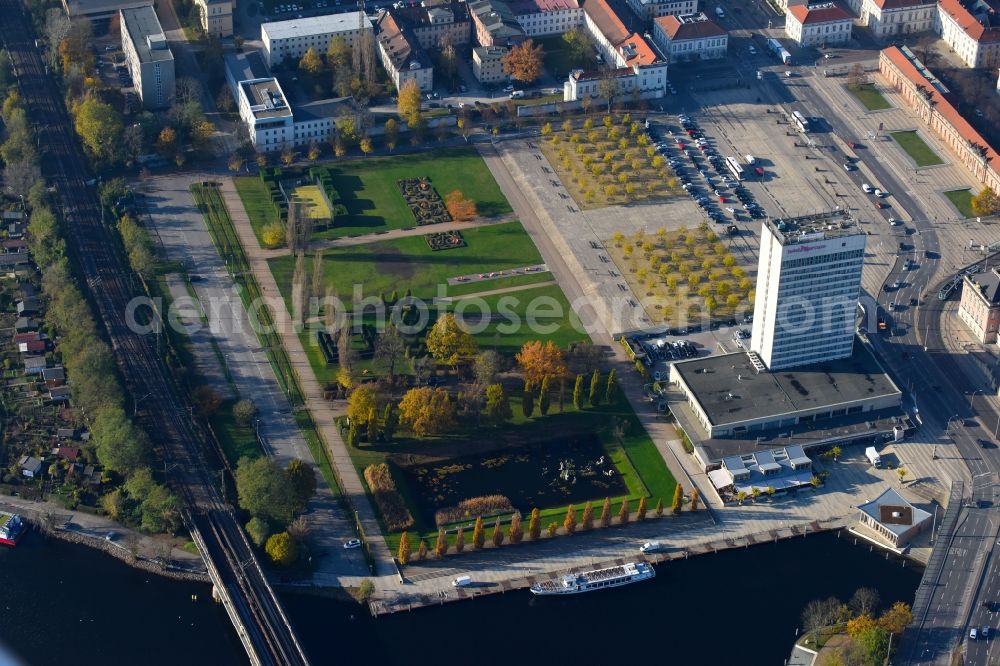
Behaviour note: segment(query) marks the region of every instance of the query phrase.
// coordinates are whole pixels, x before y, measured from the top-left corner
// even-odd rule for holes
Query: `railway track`
[[[119,252],[112,231],[102,221],[95,193],[88,184],[93,176],[75,135],[59,89],[48,75],[40,53],[35,44],[33,28],[19,0],[0,0],[0,36],[13,64],[22,97],[37,134],[43,172],[56,191],[71,254],[78,265],[112,347],[120,373],[132,395],[145,395],[141,420],[163,460],[170,485],[185,503],[185,522],[206,561],[207,567],[253,664],[308,665],[307,658],[234,515],[220,497],[209,470],[202,434],[191,418],[187,404],[183,403],[150,335],[140,335],[126,324],[126,313],[133,296],[130,269]]]

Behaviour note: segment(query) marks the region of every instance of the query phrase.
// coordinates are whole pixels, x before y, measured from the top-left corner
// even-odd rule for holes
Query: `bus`
[[[792,114],[792,121],[799,131],[803,133],[809,133],[809,121],[798,111],[794,111]]]
[[[726,163],[730,171],[736,179],[738,181],[742,180],[744,172],[742,167],[740,164],[738,159],[732,156],[728,156],[726,159]]]

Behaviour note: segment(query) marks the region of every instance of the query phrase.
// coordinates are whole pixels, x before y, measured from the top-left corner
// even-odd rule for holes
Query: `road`
[[[237,520],[218,494],[206,456],[205,438],[191,418],[188,405],[182,401],[162,358],[157,354],[155,336],[141,334],[125,323],[129,300],[139,293],[126,260],[119,254],[112,231],[103,224],[93,189],[86,183],[93,178],[53,78],[47,75],[40,52],[34,43],[34,29],[18,0],[0,0],[0,36],[12,63],[29,119],[33,121],[42,160],[42,170],[60,200],[63,227],[68,233],[67,244],[112,347],[120,373],[132,395],[145,395],[140,422],[152,438],[168,472],[168,482],[184,503],[184,521],[206,562],[211,576],[253,664],[304,664],[309,663]]]

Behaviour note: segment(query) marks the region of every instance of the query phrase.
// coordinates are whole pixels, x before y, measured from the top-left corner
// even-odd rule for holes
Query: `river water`
[[[658,656],[673,664],[727,664],[780,665],[788,655],[802,608],[810,600],[833,595],[845,600],[861,585],[879,589],[884,605],[900,599],[911,603],[921,570],[849,537],[829,533],[696,557],[659,566],[655,580],[614,590],[562,598],[534,598],[525,590],[372,620],[357,604],[307,595],[283,594],[284,604],[314,664],[413,664],[445,662],[487,664],[610,664]],[[245,664],[247,660],[224,611],[211,601],[210,586],[169,580],[129,568],[110,557],[84,547],[42,538],[32,531],[16,549],[0,549],[0,643],[30,665],[132,663],[155,664]],[[0,652],[0,666],[8,663]]]

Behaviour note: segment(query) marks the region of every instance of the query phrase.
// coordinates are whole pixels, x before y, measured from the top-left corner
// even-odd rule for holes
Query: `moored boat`
[[[565,575],[556,580],[550,581],[544,581],[531,586],[530,591],[536,595],[554,595],[577,594],[626,585],[655,577],[655,571],[650,564],[642,562],[632,563],[574,574]]]
[[[11,546],[16,546],[18,540],[26,530],[27,525],[20,515],[0,513],[0,544]]]

